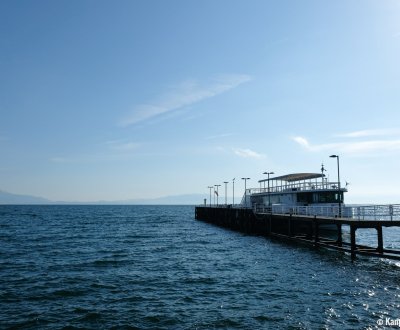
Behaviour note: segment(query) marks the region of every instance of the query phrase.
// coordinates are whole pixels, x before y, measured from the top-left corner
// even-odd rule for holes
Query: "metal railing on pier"
[[[274,214],[286,214],[310,216],[328,217],[337,218],[343,218],[359,220],[391,221],[400,220],[400,204],[372,205],[342,205],[339,209],[339,206],[299,206],[277,205],[268,206],[259,204],[253,204],[253,210],[255,213]],[[218,205],[198,205],[203,206],[217,208],[229,208],[242,209],[249,208],[241,204],[226,204]]]
[[[400,204],[389,204],[385,205],[372,205],[356,206],[352,206],[353,212],[353,218],[360,220],[389,220],[391,221],[396,220],[400,220]]]
[[[311,191],[331,189],[338,189],[338,182],[330,182],[325,181],[321,182],[300,182],[286,183],[281,185],[273,186],[268,188],[264,187],[256,188],[247,188],[248,194],[267,193],[277,193],[293,191]],[[343,190],[347,187],[342,187]]]
[[[352,218],[352,211],[350,208],[341,206],[340,211],[338,206],[300,206],[278,205],[273,205],[269,207],[262,205],[255,205],[253,209],[255,213],[261,213],[284,214],[300,215],[309,216],[332,217],[338,217],[347,218]]]
[[[390,204],[386,205],[365,205],[347,206],[342,205],[339,209],[339,206],[299,206],[277,205],[273,205],[270,207],[263,205],[254,205],[254,212],[259,213],[286,214],[311,216],[332,217],[336,217],[361,220],[378,220],[387,221],[400,220],[400,204]]]
[[[212,204],[202,204],[196,205],[200,207],[218,208],[227,208],[244,209],[248,209],[250,208],[246,206],[243,204],[239,203],[237,204],[218,204],[220,205]]]

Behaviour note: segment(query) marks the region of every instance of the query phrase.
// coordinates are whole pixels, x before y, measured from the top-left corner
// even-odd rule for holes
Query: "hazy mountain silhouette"
[[[106,200],[91,202],[77,202],[55,201],[49,200],[45,198],[35,196],[27,195],[23,195],[10,193],[0,190],[0,204],[103,204],[101,205],[107,204],[120,205],[124,204],[141,205],[191,205],[202,204],[205,197],[205,195],[201,194],[188,194],[182,195],[168,196],[151,199],[130,199],[126,200],[104,201]]]
[[[50,204],[55,203],[47,199],[40,197],[25,195],[14,194],[3,191],[0,190],[0,204]]]

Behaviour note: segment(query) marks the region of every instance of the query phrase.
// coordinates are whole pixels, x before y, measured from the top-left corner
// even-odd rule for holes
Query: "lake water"
[[[0,328],[31,329],[308,329],[381,329],[378,323],[400,320],[400,264],[380,259],[360,258],[352,263],[349,256],[333,251],[319,250],[308,247],[230,231],[194,220],[194,206],[0,206]],[[385,230],[385,246],[399,246],[399,232]],[[375,237],[367,230],[361,240],[367,241]]]

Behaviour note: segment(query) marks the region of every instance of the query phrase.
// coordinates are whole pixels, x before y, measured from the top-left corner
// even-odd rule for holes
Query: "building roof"
[[[271,180],[269,181],[276,180],[291,182],[300,181],[323,177],[326,175],[319,173],[296,173],[292,174],[289,174],[272,178],[268,179]],[[264,180],[260,180],[257,182],[265,182],[269,180],[267,179],[262,179]]]

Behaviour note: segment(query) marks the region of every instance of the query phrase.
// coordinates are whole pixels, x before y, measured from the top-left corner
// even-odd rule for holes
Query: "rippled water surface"
[[[396,263],[378,259],[359,258],[352,264],[348,255],[237,233],[194,220],[194,207],[188,206],[0,206],[0,328],[43,329],[79,328],[92,329],[260,329],[377,329],[379,320],[400,318],[400,268]],[[398,244],[399,233],[385,231],[385,244],[390,247]],[[367,232],[360,238],[367,241],[374,236]]]

